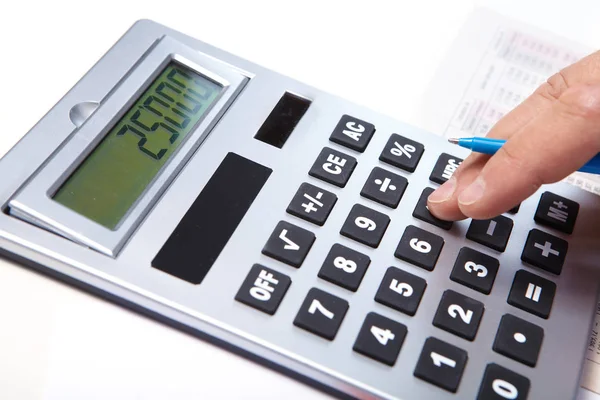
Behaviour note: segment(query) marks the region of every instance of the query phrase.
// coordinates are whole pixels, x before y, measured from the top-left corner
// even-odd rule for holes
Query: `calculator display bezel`
[[[243,88],[249,77],[231,66],[198,52],[167,36],[163,36],[147,52],[103,101],[99,107],[81,127],[73,132],[63,144],[37,172],[35,176],[25,185],[9,203],[10,213],[34,223],[109,256],[115,257],[133,232],[186,162],[197,149]],[[220,94],[184,141],[165,164],[113,230],[105,227],[53,200],[53,195],[97,146],[100,142],[165,68],[172,62],[180,64],[222,86]]]

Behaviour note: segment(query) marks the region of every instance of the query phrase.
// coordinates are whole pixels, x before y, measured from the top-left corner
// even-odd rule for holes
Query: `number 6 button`
[[[484,307],[483,303],[460,294],[451,290],[446,290],[443,295],[436,313],[433,320],[433,325],[468,340],[473,341],[475,337],[484,311]]]
[[[444,244],[443,238],[439,236],[426,231],[415,226],[409,225],[405,230],[403,235],[395,251],[395,257],[413,264],[430,271],[434,269]]]
[[[390,366],[394,365],[405,338],[408,329],[402,324],[373,312],[369,312],[364,322],[352,350]]]
[[[378,247],[391,219],[386,215],[359,204],[355,204],[351,210],[340,232],[342,235],[374,248]]]
[[[314,334],[329,340],[334,339],[348,309],[349,305],[347,301],[327,293],[317,288],[312,288],[308,293],[294,321],[294,325],[306,330]]]

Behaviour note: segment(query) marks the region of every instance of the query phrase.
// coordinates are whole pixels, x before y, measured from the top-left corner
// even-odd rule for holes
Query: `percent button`
[[[419,162],[424,151],[424,147],[422,144],[397,134],[392,134],[382,152],[379,158],[382,161],[393,166],[409,172],[414,172]]]

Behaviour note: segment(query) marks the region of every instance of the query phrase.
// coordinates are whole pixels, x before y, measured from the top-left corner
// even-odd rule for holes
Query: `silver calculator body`
[[[226,347],[341,397],[397,399],[476,399],[481,392],[486,368],[492,362],[528,380],[526,394],[507,379],[493,379],[490,387],[499,398],[565,399],[575,397],[595,307],[598,281],[600,198],[565,184],[548,185],[521,204],[517,213],[505,215],[514,222],[506,248],[499,252],[466,237],[471,221],[459,221],[446,230],[412,216],[425,188],[438,186],[429,178],[442,152],[464,159],[467,153],[435,136],[242,59],[151,21],[139,20],[0,162],[1,182],[0,246],[7,257]],[[215,100],[116,225],[108,228],[54,201],[52,197],[153,80],[173,59],[222,87]],[[543,341],[534,367],[493,350],[501,318],[507,313],[543,329]],[[382,362],[355,350],[357,339],[370,312],[406,327],[399,350],[391,362]],[[468,339],[433,324],[442,296],[449,289],[484,305],[474,338]],[[375,300],[389,267],[395,267],[427,282],[413,316]],[[465,246],[497,259],[500,264],[489,293],[483,293],[450,278],[459,250]],[[518,270],[523,270],[556,284],[549,316],[542,317],[507,302]],[[520,259],[531,229],[538,229],[568,242],[567,258],[558,274],[531,265]],[[370,259],[357,288],[349,289],[320,276],[323,265],[335,243],[366,256]],[[442,238],[443,246],[432,271],[394,256],[409,224]],[[546,190],[579,204],[574,231],[570,234],[538,224],[534,219],[541,195]],[[448,370],[439,379],[445,379],[458,362],[446,354],[422,354],[426,340],[431,337],[462,350],[467,356],[455,388],[445,388],[414,373],[420,360]],[[397,206],[390,207],[360,195],[376,167],[403,177],[408,183]],[[420,143],[424,149],[413,172],[395,167],[379,159],[393,133]],[[317,335],[297,320],[300,311],[315,318],[337,319],[325,301],[306,303],[307,295],[314,288],[344,302],[343,318],[332,334]],[[349,216],[356,203],[390,218],[379,241],[370,245],[340,233],[345,223],[369,231],[373,221],[362,215]],[[293,265],[263,251],[271,237],[287,252],[302,246],[291,230],[298,228],[313,235],[307,254]],[[297,100],[304,109],[283,140],[277,126],[264,126],[285,99]],[[350,136],[363,132],[367,121],[375,130],[365,149],[358,151],[329,138],[344,116],[357,119],[344,125]],[[319,193],[335,194],[335,203],[323,224],[310,222],[287,211],[294,196],[299,194],[306,213],[324,206]],[[323,170],[336,172],[351,156],[357,163],[342,187],[309,173],[326,147],[337,153],[324,155]],[[384,346],[401,338],[380,327],[366,330]],[[528,281],[523,295],[531,301],[546,294],[546,289]],[[415,146],[403,144],[388,150],[398,157],[414,157]],[[281,296],[275,307],[259,309],[239,300],[270,302],[274,296]],[[399,189],[382,177],[377,184],[380,191]],[[315,194],[298,192],[303,182],[318,188]],[[469,310],[454,308],[454,320],[465,319]],[[338,269],[353,267],[344,260],[337,260]],[[450,176],[453,164],[448,162],[442,175]],[[529,337],[514,334],[515,340],[524,341]],[[475,265],[471,270],[476,274],[482,271]],[[277,285],[285,285],[283,295]]]

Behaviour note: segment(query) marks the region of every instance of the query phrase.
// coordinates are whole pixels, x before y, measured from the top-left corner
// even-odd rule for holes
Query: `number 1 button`
[[[433,337],[429,337],[425,342],[424,346],[414,371],[414,375],[419,378],[451,392],[456,394],[468,357],[466,351],[442,341]]]
[[[367,316],[364,322],[352,350],[390,366],[394,365],[405,338],[407,331],[406,326],[376,313],[370,312]]]
[[[317,288],[312,288],[308,293],[294,321],[294,325],[299,327],[328,340],[334,339],[348,309],[349,305],[347,301],[327,293]]]
[[[355,204],[351,210],[340,232],[342,235],[374,248],[377,248],[390,222],[390,218],[386,215],[359,204]]]

